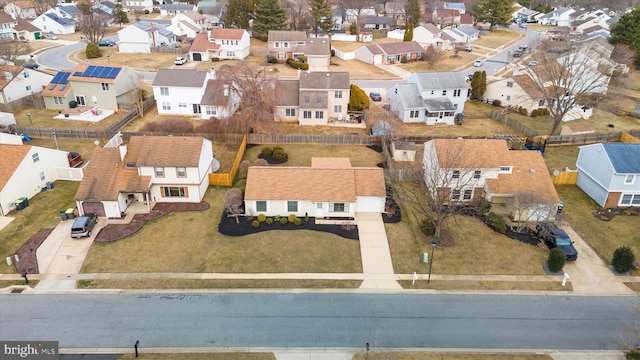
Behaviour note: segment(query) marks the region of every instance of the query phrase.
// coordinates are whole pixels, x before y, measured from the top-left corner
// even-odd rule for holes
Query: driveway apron
[[[356,213],[356,220],[359,236],[364,280],[359,288],[364,289],[376,289],[380,290],[389,289],[402,289],[395,279],[394,271],[384,225],[381,214],[377,213]]]

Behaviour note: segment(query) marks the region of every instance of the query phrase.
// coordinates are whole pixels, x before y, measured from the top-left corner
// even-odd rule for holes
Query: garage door
[[[98,216],[105,216],[105,214],[104,205],[100,202],[88,202],[84,201],[82,205],[83,205],[83,209],[85,214],[89,213],[93,213],[97,215]]]
[[[202,61],[201,54],[202,53],[192,53],[193,62],[194,61]]]

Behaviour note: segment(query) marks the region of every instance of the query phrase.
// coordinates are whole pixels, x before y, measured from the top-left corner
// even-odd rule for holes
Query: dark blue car
[[[103,39],[97,44],[101,47],[112,47],[116,45],[116,42],[112,40],[108,39]]]
[[[563,229],[555,228],[557,229],[552,230],[550,236],[546,239],[549,243],[552,248],[558,248],[562,250],[565,254],[568,261],[573,261],[577,260],[578,253],[574,246],[574,243]]]

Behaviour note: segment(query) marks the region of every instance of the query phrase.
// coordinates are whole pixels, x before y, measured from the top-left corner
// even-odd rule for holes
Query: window
[[[620,205],[640,205],[640,194],[623,194],[620,203]]]
[[[431,95],[434,95],[434,90],[432,90],[431,93]]]
[[[499,171],[503,173],[511,173],[511,167],[509,166],[501,166]]]
[[[419,111],[417,110],[413,111],[410,111],[410,116],[408,117],[413,118],[418,118],[419,116]]]
[[[23,77],[25,78],[29,78],[30,75],[28,71],[24,71],[23,73]]]
[[[334,92],[334,98],[338,99],[342,98],[342,90],[338,90]]]
[[[256,201],[256,211],[262,212],[266,212],[267,210],[267,202],[265,201]]]
[[[447,90],[443,90],[442,93],[443,96],[446,96],[447,94]]]
[[[101,87],[103,91],[109,91],[109,84],[107,83],[101,83]]]
[[[214,106],[206,106],[205,109],[205,113],[208,115],[217,115],[217,108]]]
[[[543,99],[539,101],[538,106],[544,106],[545,100]]]
[[[510,81],[508,82],[507,83],[507,87],[512,88],[514,84],[514,83]]]
[[[287,204],[287,211],[290,212],[297,212],[298,210],[298,202],[296,201],[288,201]]]
[[[473,190],[465,190],[463,196],[463,200],[471,200],[472,198],[472,196]]]
[[[45,180],[45,174],[42,170],[39,174],[40,178],[40,180]]]
[[[286,114],[284,114],[288,117],[294,117],[296,116],[296,112],[295,109],[287,109],[285,110]]]
[[[39,155],[38,153],[34,153],[33,155],[32,153],[32,159],[34,163],[38,162],[39,160]]]
[[[229,57],[235,57],[235,51],[229,50],[227,51],[226,52],[226,56]]]
[[[510,101],[511,97],[512,96],[508,95],[507,96],[506,100],[509,101]]]
[[[63,103],[63,98],[58,96],[54,96],[53,98],[54,104],[58,105],[62,105]]]
[[[473,178],[475,179],[479,179],[481,176],[481,170],[475,170],[474,173]]]
[[[323,209],[323,204],[322,202],[318,202],[317,204],[316,202],[316,209],[321,209],[319,210]]]
[[[460,200],[460,197],[461,193],[460,189],[455,189],[452,191],[451,198],[453,200]]]
[[[284,48],[288,48],[289,47],[289,43],[288,42],[284,42],[283,45]]]
[[[274,44],[276,48],[279,48],[280,47],[280,43],[279,42],[275,42]]]
[[[453,93],[453,96],[456,97],[460,97],[461,95],[461,89],[455,89]]]
[[[625,179],[624,184],[632,184],[634,183],[635,175],[631,174],[630,175],[626,175]]]
[[[169,91],[168,87],[160,87],[160,92],[162,96],[167,96],[169,95]]]
[[[316,111],[315,114],[315,118],[318,119],[323,119],[324,116],[324,112],[322,111]]]
[[[176,169],[178,178],[179,177],[186,177],[186,168],[184,167],[177,167]]]
[[[164,177],[164,168],[162,167],[154,167],[155,175],[157,177]]]
[[[188,196],[188,192],[187,188],[183,187],[161,187],[161,195],[164,197],[186,197]]]
[[[342,111],[342,105],[334,105],[334,112],[337,113],[341,113]]]
[[[329,212],[349,212],[349,204],[347,203],[330,203],[329,206]]]
[[[33,88],[29,85],[28,85],[25,87],[26,91],[31,91],[32,89]]]
[[[310,102],[310,97],[309,96],[305,96],[305,102],[308,102],[306,103]]]
[[[286,60],[286,53],[282,52],[279,52],[277,55],[278,60]]]
[[[178,105],[179,108],[187,108],[187,104],[183,102],[179,102]]]
[[[311,119],[312,115],[311,116],[311,111],[304,111],[303,114],[303,118],[306,119]]]
[[[460,171],[458,170],[453,170],[452,178],[455,179],[461,178],[460,177]]]
[[[321,96],[317,96],[317,102],[320,103],[322,102],[322,97]]]
[[[165,110],[171,110],[171,104],[168,102],[162,102],[162,109]]]

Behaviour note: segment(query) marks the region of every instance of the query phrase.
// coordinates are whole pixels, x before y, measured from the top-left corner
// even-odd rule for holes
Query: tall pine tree
[[[312,20],[313,32],[317,35],[319,31],[324,31],[328,33],[334,27],[333,14],[329,0],[310,0],[311,9],[310,12]]]
[[[245,28],[245,29],[249,27],[249,22],[250,14],[254,14],[254,0],[229,0],[229,2],[227,5],[227,11],[225,17],[225,22],[227,27],[238,28]]]
[[[412,41],[413,37],[413,32],[414,26],[413,24],[409,22],[410,23],[406,23],[404,36],[403,41],[405,42]]]
[[[610,42],[614,44],[625,44],[632,48],[636,54],[636,66],[640,68],[640,7],[622,16],[620,20],[611,30],[611,37]]]
[[[472,7],[472,13],[478,22],[489,22],[491,31],[497,25],[508,25],[510,21],[511,17],[513,1],[509,0],[478,0],[477,4]]]
[[[286,18],[284,10],[281,7],[278,0],[258,0],[256,3],[256,16],[254,20],[253,33],[254,38],[256,38],[265,41],[267,40],[269,30],[282,30],[286,29]]]

